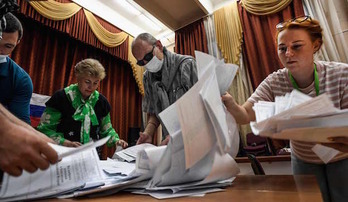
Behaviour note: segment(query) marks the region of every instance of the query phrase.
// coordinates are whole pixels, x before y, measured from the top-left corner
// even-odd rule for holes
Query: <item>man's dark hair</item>
[[[4,15],[6,22],[6,26],[4,30],[2,31],[5,33],[13,33],[17,31],[18,31],[18,40],[20,40],[22,38],[23,34],[23,28],[21,23],[18,18],[11,13],[7,13]]]

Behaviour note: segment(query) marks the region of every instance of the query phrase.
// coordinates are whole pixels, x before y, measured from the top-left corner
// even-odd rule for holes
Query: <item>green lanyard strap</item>
[[[314,80],[316,95],[317,97],[319,94],[319,79],[317,71],[316,64],[314,64]],[[291,73],[290,72],[289,70],[289,74],[290,80],[294,88],[300,91],[298,86]]]

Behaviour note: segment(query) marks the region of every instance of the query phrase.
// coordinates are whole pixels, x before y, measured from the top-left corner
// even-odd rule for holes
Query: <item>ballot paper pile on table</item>
[[[112,158],[120,161],[135,162],[137,155],[138,152],[150,147],[155,147],[154,145],[147,143],[143,143],[145,144],[136,145],[132,147],[128,148],[124,150],[118,151],[120,152],[115,152]]]
[[[139,194],[147,194],[159,199],[187,196],[201,196],[207,193],[218,191],[231,184],[239,169],[233,158],[238,154],[239,138],[237,125],[234,119],[226,110],[221,100],[221,96],[230,86],[237,71],[237,66],[223,63],[223,62],[203,53],[196,53],[199,73],[199,80],[193,87],[174,104],[170,106],[159,115],[163,124],[171,136],[168,145],[157,147],[149,145],[138,145],[115,153],[114,158],[125,161],[124,163],[133,162],[135,155],[136,157],[134,172],[128,174],[135,177],[121,183],[105,185],[98,188],[82,192],[75,192],[75,196],[96,196],[113,194],[123,189]],[[108,175],[115,167],[111,161],[110,168],[103,167],[104,172],[109,170]]]
[[[237,155],[239,143],[239,135],[236,122],[232,116],[226,110],[221,100],[221,94],[225,93],[231,84],[234,77],[237,71],[237,66],[230,64],[224,64],[224,62],[204,53],[196,52],[196,57],[198,68],[199,78],[197,83],[177,101],[159,114],[160,118],[170,135],[170,140],[165,150],[164,150],[159,164],[153,169],[149,166],[153,175],[146,188],[135,191],[132,193],[148,194],[159,199],[183,196],[201,195],[207,193],[215,191],[221,191],[221,188],[230,185],[233,179],[239,171],[237,164],[233,158]],[[154,162],[149,154],[145,155],[145,159],[150,158],[150,162]]]
[[[294,89],[291,93],[281,97],[276,97],[274,102],[259,102],[254,104],[254,109],[257,121],[250,124],[254,134],[261,134],[259,135],[278,139],[286,139],[310,142],[326,143],[330,143],[330,137],[339,136],[348,136],[348,111],[335,108],[334,105],[327,95],[325,94],[312,98]]]
[[[226,110],[221,100],[221,96],[230,86],[237,71],[237,66],[224,63],[207,54],[197,52],[196,58],[198,64],[199,80],[191,89],[176,102],[165,110],[159,115],[162,122],[170,134],[170,140],[167,146],[158,147],[148,144],[139,145],[116,152],[112,158],[104,161],[99,160],[95,147],[105,144],[108,138],[77,148],[69,148],[52,145],[63,159],[45,171],[40,170],[31,174],[25,172],[19,177],[12,177],[5,173],[0,192],[0,201],[12,201],[56,197],[65,198],[85,196],[92,197],[114,194],[121,190],[126,190],[140,194],[148,194],[159,199],[186,196],[201,196],[207,193],[219,191],[231,184],[239,169],[233,158],[237,155],[239,143],[239,136],[236,121]]]
[[[77,148],[71,148],[50,144],[55,149],[62,160],[43,171],[39,170],[31,174],[24,171],[22,175],[18,177],[9,176],[6,172],[4,175],[0,192],[0,201],[18,201],[57,197],[60,198],[67,198],[83,196],[106,195],[115,193],[125,188],[129,185],[148,179],[152,176],[146,173],[137,173],[135,162],[129,163],[126,161],[120,161],[112,159],[108,159],[104,161],[99,160],[97,152],[95,148],[106,143],[109,138],[108,136],[94,143],[89,143]],[[130,153],[142,150],[147,146],[145,145],[139,147],[131,148],[125,153]]]
[[[87,144],[78,148],[71,148],[50,144],[57,152],[62,160],[56,164],[51,166],[45,171],[39,170],[31,174],[25,171],[24,171],[22,175],[18,177],[11,176],[6,173],[4,174],[0,192],[0,201],[17,201],[31,199],[36,199],[55,196],[76,190],[85,188],[89,188],[89,184],[87,182],[98,180],[102,178],[98,163],[99,159],[95,147],[105,144],[109,138],[109,136],[94,143]]]

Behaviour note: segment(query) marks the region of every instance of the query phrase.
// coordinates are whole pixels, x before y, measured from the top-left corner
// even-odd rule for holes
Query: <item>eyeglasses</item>
[[[306,21],[312,21],[312,18],[309,16],[304,16],[300,17],[294,18],[293,19],[286,21],[280,23],[276,25],[276,29],[279,30],[283,29],[286,25],[292,23],[299,24]]]
[[[153,51],[155,47],[156,46],[153,46],[152,50],[143,57],[143,59],[137,61],[137,65],[142,66],[146,65],[145,64],[144,60],[145,61],[149,62],[153,57]]]

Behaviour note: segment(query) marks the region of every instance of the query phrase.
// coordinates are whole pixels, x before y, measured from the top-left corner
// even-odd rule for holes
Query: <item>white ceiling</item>
[[[158,39],[166,46],[170,45],[174,43],[174,31],[191,23],[211,13],[234,0],[71,0],[90,11],[119,28],[131,35],[136,36],[141,33],[146,32],[150,33]],[[126,6],[136,8],[136,13],[133,12],[125,7]]]

